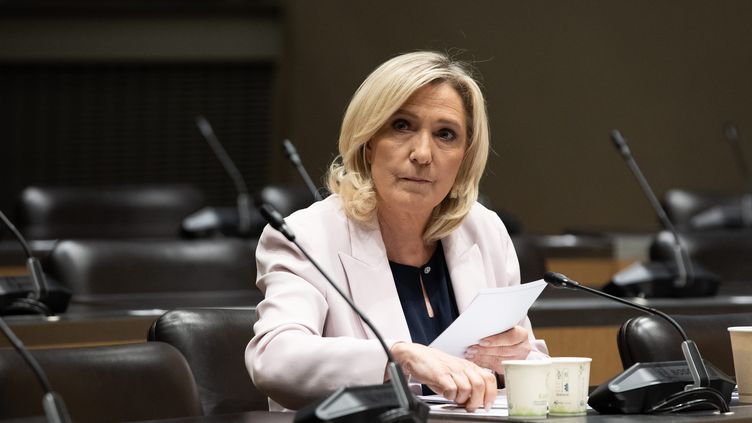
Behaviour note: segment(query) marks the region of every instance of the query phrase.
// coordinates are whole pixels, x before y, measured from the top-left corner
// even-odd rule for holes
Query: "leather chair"
[[[254,256],[255,244],[238,239],[219,238],[215,239],[183,240],[68,240],[59,242],[50,253],[44,264],[45,271],[56,280],[72,289],[74,296],[98,294],[124,294],[196,291],[252,290],[262,296],[254,285],[256,273]]]
[[[304,186],[269,185],[261,189],[254,197],[254,201],[257,206],[267,203],[272,205],[285,217],[296,211],[307,207],[314,203],[313,194]]]
[[[752,273],[752,231],[747,230],[731,231],[718,230],[686,233],[680,233],[680,239],[687,250],[692,262],[721,277],[721,281],[747,281]],[[662,231],[657,235],[650,248],[650,260],[671,262],[675,260],[673,251],[674,239],[670,232]]]
[[[663,319],[656,316],[639,316],[628,320],[621,327],[617,336],[617,342],[622,364],[625,369],[638,362],[648,362],[682,360],[684,359],[681,349],[682,338],[676,329]],[[685,331],[688,337],[696,343],[703,358],[711,363],[730,376],[734,377],[734,366],[729,334],[727,328],[733,326],[747,326],[752,325],[752,313],[736,313],[734,314],[700,315],[676,315],[672,316]]]
[[[737,227],[741,224],[740,215],[732,218],[732,214],[739,214],[743,196],[739,194],[716,192],[703,192],[681,189],[670,189],[664,194],[663,203],[668,217],[679,230],[690,231],[705,229],[721,229],[725,227]],[[728,211],[732,213],[723,213],[726,217],[718,216],[715,220],[711,214],[704,218],[697,216],[704,212],[708,212],[711,208],[716,208],[717,212]]]
[[[201,208],[204,204],[204,197],[201,191],[191,185],[145,185],[141,186],[81,187],[28,187],[21,193],[18,211],[18,219],[20,230],[30,239],[110,238],[176,238],[180,236],[182,220],[191,213]]]
[[[193,371],[205,415],[261,410],[268,410],[267,397],[256,389],[245,366],[244,351],[247,344],[253,336],[253,325],[257,319],[255,309],[207,309],[172,310],[166,313],[151,325],[148,337],[149,341],[166,342],[176,347],[185,357]]]
[[[172,346],[162,343],[143,343],[138,344],[84,348],[33,350],[33,354],[48,377],[53,390],[62,396],[73,421],[80,423],[95,422],[148,420],[200,416],[201,410],[196,387],[189,367],[182,355]],[[42,402],[43,390],[28,366],[14,349],[1,349],[0,357],[0,420],[43,415]]]

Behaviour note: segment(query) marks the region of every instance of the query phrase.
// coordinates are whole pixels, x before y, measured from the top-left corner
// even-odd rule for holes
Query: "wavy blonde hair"
[[[489,130],[484,97],[467,64],[453,59],[447,55],[435,52],[414,52],[397,56],[384,63],[371,73],[356,91],[344,115],[339,140],[339,155],[330,166],[327,178],[327,184],[330,191],[340,195],[347,217],[365,223],[373,223],[378,204],[369,166],[365,158],[365,145],[374,135],[409,98],[417,90],[429,84],[440,83],[449,83],[461,96],[466,114],[467,140],[465,154],[455,181],[449,193],[433,211],[423,235],[425,241],[435,241],[443,238],[460,225],[477,198],[480,180],[485,168],[489,147]]]

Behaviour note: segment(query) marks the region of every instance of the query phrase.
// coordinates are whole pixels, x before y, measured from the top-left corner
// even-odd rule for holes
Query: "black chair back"
[[[182,355],[172,346],[162,343],[143,343],[139,344],[85,348],[35,350],[31,352],[46,372],[53,390],[62,396],[73,421],[80,423],[96,423],[145,420],[200,416],[201,410],[196,387],[189,367]],[[43,391],[29,367],[14,349],[1,349],[0,357],[0,420],[30,417],[43,415],[42,402]]]
[[[630,319],[622,325],[618,333],[617,340],[619,352],[624,369],[629,367],[638,362],[651,362],[680,360],[684,359],[681,349],[682,338],[676,329],[663,319],[656,316],[641,316]],[[734,377],[734,365],[730,339],[727,328],[733,326],[747,326],[752,325],[752,313],[737,313],[733,314],[703,315],[678,315],[672,316],[686,332],[688,337],[696,343],[704,359],[710,362],[730,376]]]
[[[734,222],[739,219],[720,218],[708,220],[711,216],[698,220],[700,214],[709,211],[714,208],[719,213],[725,209],[739,209],[742,201],[742,196],[737,194],[718,192],[701,192],[683,189],[670,189],[664,194],[663,203],[668,217],[679,230],[690,231],[701,229],[706,227],[720,229],[724,227],[737,226],[741,222]],[[715,219],[717,223],[712,224]],[[736,214],[741,211],[736,210]]]
[[[211,291],[236,290],[252,290],[262,296],[254,284],[256,274],[253,243],[238,239],[219,238],[215,239],[181,240],[68,240],[59,242],[50,253],[45,263],[45,269],[53,278],[72,289],[74,295],[150,293],[159,292]]]
[[[261,189],[255,196],[254,201],[257,206],[268,203],[272,205],[285,217],[298,210],[306,208],[311,205],[315,201],[313,196],[309,190],[303,185],[296,186],[270,185]]]
[[[21,194],[18,210],[18,223],[23,233],[30,239],[111,238],[176,238],[180,236],[182,220],[191,213],[201,208],[205,201],[201,191],[191,185],[144,185],[138,186],[85,187],[28,187]]]
[[[261,410],[268,410],[268,398],[256,389],[246,368],[244,358],[244,351],[253,334],[253,325],[257,319],[255,309],[206,309],[186,309],[169,311],[162,316],[151,326],[148,337],[150,341],[166,342],[177,348],[185,357],[193,371],[205,415]]]
[[[681,242],[686,248],[693,263],[699,264],[707,270],[720,276],[721,281],[748,281],[752,275],[752,231],[746,230],[731,231],[725,230],[694,232],[680,234]],[[670,232],[662,231],[657,235],[650,248],[650,256],[651,260],[671,262],[675,260],[674,251],[674,238]]]

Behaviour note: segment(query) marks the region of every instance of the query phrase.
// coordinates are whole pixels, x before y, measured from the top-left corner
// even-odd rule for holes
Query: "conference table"
[[[523,419],[504,417],[491,417],[478,414],[470,414],[466,416],[450,415],[429,415],[428,421],[445,423],[458,422],[486,421],[542,422],[559,423],[612,422],[616,423],[637,422],[687,423],[694,422],[747,422],[752,421],[752,406],[732,406],[732,414],[726,415],[715,414],[709,411],[705,412],[680,413],[676,414],[642,415],[604,415],[591,411],[587,416],[561,417],[549,417],[545,419]],[[293,421],[293,413],[282,413],[256,411],[243,413],[211,416],[149,421],[139,423],[288,423]]]

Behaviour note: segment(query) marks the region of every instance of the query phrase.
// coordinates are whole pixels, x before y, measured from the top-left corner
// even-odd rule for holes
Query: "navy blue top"
[[[456,319],[459,314],[442,246],[439,242],[433,255],[425,265],[418,267],[396,263],[391,261],[389,262],[396,286],[401,305],[410,333],[413,342],[428,345]],[[434,314],[433,318],[429,315],[421,285],[421,277]]]

